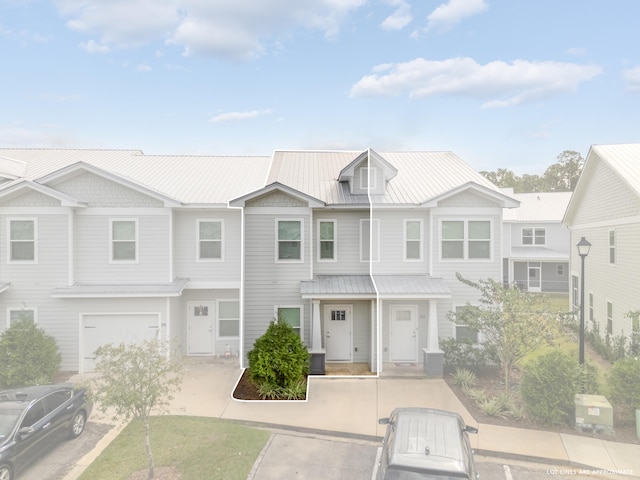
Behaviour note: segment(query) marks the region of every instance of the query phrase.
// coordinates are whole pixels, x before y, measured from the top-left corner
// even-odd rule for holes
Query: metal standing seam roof
[[[315,298],[325,296],[333,296],[373,298],[377,295],[398,298],[414,297],[447,298],[451,296],[451,291],[442,278],[430,277],[426,275],[374,275],[373,279],[368,275],[318,275],[312,280],[300,282],[300,292],[303,298]]]
[[[177,278],[172,283],[156,284],[75,284],[71,286],[54,288],[52,294],[52,298],[116,298],[149,297],[163,297],[180,296],[186,285],[189,279]]]
[[[510,257],[513,260],[555,261],[569,261],[569,254],[567,253],[557,251],[543,247],[538,247],[532,246],[530,247],[512,247]]]
[[[508,209],[504,209],[503,214],[503,218],[505,222],[554,223],[561,223],[572,195],[572,192],[539,192],[537,193],[531,193],[509,194],[513,197],[521,202],[519,208]]]
[[[593,145],[591,150],[595,153],[605,162],[610,165],[629,186],[640,196],[640,144],[615,144],[613,145]]]

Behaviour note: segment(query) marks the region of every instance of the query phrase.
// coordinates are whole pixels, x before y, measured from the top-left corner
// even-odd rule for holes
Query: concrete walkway
[[[186,365],[182,389],[173,402],[171,413],[176,414],[222,418],[260,425],[371,439],[384,436],[385,426],[378,425],[378,418],[388,416],[394,408],[415,406],[437,408],[458,412],[469,425],[479,426],[479,434],[469,436],[477,454],[538,461],[587,469],[594,474],[640,478],[640,444],[628,444],[583,436],[482,424],[478,424],[442,379],[386,378],[310,377],[308,400],[303,402],[290,402],[238,401],[230,397],[241,373],[235,358]],[[82,460],[65,480],[73,480],[111,439],[106,437],[93,453]],[[118,432],[114,430],[108,437],[114,437]]]

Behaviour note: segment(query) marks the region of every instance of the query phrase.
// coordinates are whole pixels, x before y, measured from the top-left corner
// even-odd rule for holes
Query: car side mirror
[[[390,419],[387,417],[386,418],[382,418],[378,419],[378,424],[382,425],[386,425],[390,423]]]
[[[477,434],[478,432],[478,428],[472,426],[466,425],[464,429],[464,431],[469,432],[467,433],[472,433]]]
[[[21,436],[27,436],[33,433],[34,431],[35,430],[31,427],[23,427],[19,429],[18,434]]]

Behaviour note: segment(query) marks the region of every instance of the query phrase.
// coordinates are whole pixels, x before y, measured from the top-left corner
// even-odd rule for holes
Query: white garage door
[[[81,363],[81,372],[90,372],[94,370],[95,362],[95,352],[98,347],[108,344],[133,343],[155,338],[159,331],[160,320],[158,314],[86,314],[82,316]]]

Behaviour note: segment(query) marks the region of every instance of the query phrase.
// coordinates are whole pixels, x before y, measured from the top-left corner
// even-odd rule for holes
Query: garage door
[[[81,363],[81,372],[90,372],[94,370],[95,364],[95,352],[98,347],[108,344],[133,343],[155,338],[159,331],[160,319],[160,314],[86,314],[82,316]]]

